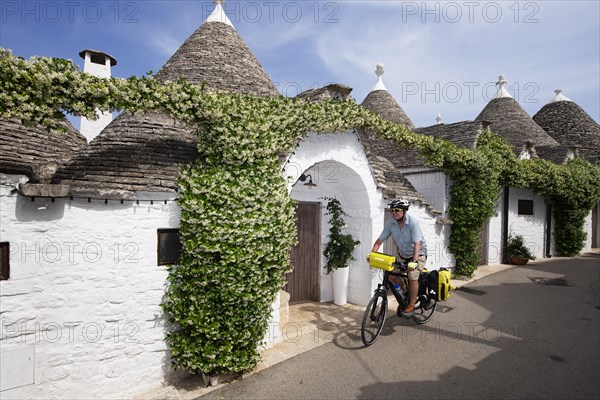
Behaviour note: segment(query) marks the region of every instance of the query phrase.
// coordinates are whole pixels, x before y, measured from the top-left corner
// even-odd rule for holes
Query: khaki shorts
[[[418,258],[418,267],[414,270],[407,273],[409,280],[413,280],[414,281],[419,279],[420,272],[425,268],[427,256],[423,255]]]

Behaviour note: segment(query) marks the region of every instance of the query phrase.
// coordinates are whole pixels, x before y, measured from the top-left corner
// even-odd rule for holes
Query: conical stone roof
[[[196,136],[191,128],[175,121],[167,115],[155,113],[133,115],[123,114],[110,123],[89,145],[86,151],[75,158],[56,173],[52,183],[70,184],[72,195],[105,198],[135,198],[138,192],[176,192],[179,164],[190,162],[198,157]],[[163,82],[183,78],[194,84],[205,83],[208,88],[238,93],[246,93],[257,96],[273,96],[278,94],[273,84],[234,28],[228,23],[216,21],[211,16],[184,43],[156,75],[156,79]],[[215,10],[222,10],[218,3]]]
[[[0,119],[0,126],[0,167],[0,173],[26,175],[29,179],[28,183],[48,183],[58,167],[66,162],[87,146],[87,141],[71,124],[68,120],[64,119],[60,124],[65,128],[66,132],[49,131],[41,126],[27,126],[14,119]]]
[[[414,125],[405,112],[387,90],[378,90],[374,91],[371,91],[364,100],[361,105],[369,110],[377,113],[386,119],[399,125],[401,125],[409,129],[414,129]]]
[[[155,113],[149,113],[140,115],[121,114],[106,127],[88,146],[86,150],[58,169],[51,183],[71,185],[71,195],[76,196],[99,198],[135,198],[135,194],[130,192],[142,191],[159,192],[176,192],[179,164],[193,161],[198,156],[195,136],[190,128],[163,114]]]
[[[182,77],[194,84],[200,85],[204,83],[209,89],[222,90],[234,93],[245,93],[257,96],[278,96],[279,94],[275,86],[253,54],[233,26],[220,22],[205,22],[188,38],[155,76],[158,81],[174,81]]]
[[[414,129],[414,125],[408,116],[388,91],[383,83],[382,76],[384,73],[384,69],[382,64],[378,64],[375,72],[378,77],[376,84],[364,100],[361,105],[369,110],[379,114],[384,118],[399,125],[403,126],[409,129]]]
[[[496,134],[504,138],[513,148],[516,154],[520,154],[524,147],[529,143],[536,145],[558,145],[558,142],[550,136],[537,124],[533,120],[521,106],[512,97],[500,97],[492,99],[475,119],[475,121],[486,121],[491,123],[490,129]]]
[[[419,193],[401,171],[398,162],[401,158],[397,155],[410,150],[402,149],[394,140],[385,140],[376,135],[359,128],[358,133],[363,145],[378,187],[382,190],[383,197],[386,199],[403,198],[420,202],[424,206],[436,215],[440,213],[432,209],[431,205],[423,195]],[[376,84],[361,105],[367,109],[376,113],[393,123],[412,129],[415,127],[412,122],[388,91],[381,78],[384,73],[382,64],[378,64],[375,72],[378,77]]]
[[[552,101],[545,105],[534,115],[533,120],[558,142],[564,146],[574,147],[580,149],[578,153],[593,162],[600,162],[600,125],[595,121],[578,105],[574,101],[564,100]],[[558,91],[557,97],[561,94]]]

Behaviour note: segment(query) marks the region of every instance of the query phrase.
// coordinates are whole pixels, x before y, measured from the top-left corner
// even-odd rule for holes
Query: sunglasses
[[[402,212],[400,211],[404,212],[405,210],[406,209],[398,208],[391,208],[391,211],[394,212]]]

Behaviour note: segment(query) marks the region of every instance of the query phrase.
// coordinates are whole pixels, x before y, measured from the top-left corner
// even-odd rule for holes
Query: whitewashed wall
[[[0,283],[2,360],[12,359],[8,365],[2,363],[3,389],[17,383],[23,386],[1,391],[1,398],[105,398],[124,397],[126,393],[162,383],[171,372],[167,353],[163,313],[159,306],[163,295],[167,273],[165,267],[157,266],[157,228],[176,228],[179,224],[179,209],[174,202],[153,204],[110,201],[105,206],[104,201],[38,199],[33,201],[15,194],[9,179],[4,179],[5,185],[0,186],[1,225],[0,240],[10,242],[11,279]],[[27,360],[28,354],[33,354],[32,364]]]
[[[543,258],[546,252],[545,246],[546,214],[546,205],[543,198],[535,195],[530,189],[524,189],[510,188],[509,225],[509,231],[523,235],[527,244],[537,258]],[[495,216],[490,220],[489,229],[489,264],[501,263],[503,207],[503,194],[498,202]],[[588,252],[592,250],[593,246],[592,241],[592,215],[590,210],[590,214],[586,218],[583,228],[587,235],[582,252]],[[534,200],[534,215],[530,216],[518,215],[518,199]],[[552,225],[550,254],[555,255],[555,222],[553,217],[550,225]],[[600,212],[600,203],[597,210]],[[600,225],[600,217],[597,223]],[[600,226],[596,228],[600,230]]]
[[[502,263],[502,245],[503,229],[504,209],[503,205],[504,191],[498,200],[495,215],[490,219],[488,227],[488,264],[498,264]]]
[[[429,210],[423,206],[411,205],[408,214],[415,217],[420,221],[421,227],[427,243],[427,249],[428,257],[426,266],[430,270],[444,268],[453,269],[455,265],[455,260],[453,256],[448,250],[450,230],[451,225],[443,225],[436,223],[436,217],[431,214]]]
[[[447,178],[445,174],[441,172],[422,172],[418,173],[405,174],[406,177],[417,191],[426,198],[434,209],[441,212],[445,216],[447,215],[449,200],[449,195],[448,191]]]
[[[436,220],[429,211],[424,207],[416,208],[413,206],[409,211],[411,215],[416,215],[421,222],[422,229],[428,244],[428,260],[427,265],[428,269],[453,268],[455,265],[455,260],[452,254],[448,250],[450,229],[451,225],[442,225],[436,224]],[[406,175],[406,177],[417,191],[427,199],[433,209],[442,213],[442,216],[447,217],[450,196],[449,193],[449,180],[443,172],[412,172]]]
[[[510,233],[523,235],[525,243],[530,249],[536,258],[543,258],[545,253],[546,205],[543,198],[534,194],[532,190],[515,188],[510,187],[509,192],[508,225],[508,230],[507,235]],[[502,241],[503,233],[502,228],[504,217],[504,192],[499,199],[496,211],[496,215],[490,220],[489,227],[489,245],[488,249],[489,255],[489,264],[502,263]],[[518,215],[518,200],[533,200],[534,215]],[[553,252],[553,244],[551,250]]]
[[[596,226],[592,229],[596,229],[596,233],[597,243],[596,242],[597,247],[600,247],[600,221],[597,221],[596,222]],[[598,220],[600,220],[600,201],[596,206],[596,213]],[[590,233],[590,237],[592,236]]]
[[[544,243],[546,224],[546,205],[542,197],[534,195],[533,191],[529,189],[524,189],[510,188],[509,219],[509,233],[519,234],[523,235],[526,244],[536,258],[544,258],[545,243]],[[533,205],[534,215],[518,215],[518,200],[533,200]]]
[[[20,197],[14,189],[17,183],[26,181],[26,177],[2,175],[0,179],[0,241],[10,242],[11,279],[0,282],[2,365],[3,389],[1,398],[122,398],[162,384],[166,379],[182,375],[172,372],[165,342],[165,320],[160,308],[167,275],[166,267],[157,266],[157,229],[179,227],[179,207],[173,202],[128,202],[75,199],[34,199]],[[321,197],[338,197],[348,214],[348,232],[361,241],[355,252],[356,261],[351,264],[349,302],[361,305],[366,304],[380,278],[378,273],[368,267],[365,259],[383,227],[383,210],[387,205],[376,186],[362,146],[353,132],[327,135],[311,135],[301,143],[284,170],[284,176],[291,176],[289,188],[293,198],[306,201],[323,201]],[[429,245],[430,267],[447,266],[447,227],[436,225],[434,219],[424,207],[413,206],[411,213],[420,219]],[[273,320],[266,336],[267,346],[280,340],[278,328],[279,298],[273,306]],[[331,279],[322,269],[321,289],[322,301],[332,300]],[[318,188],[310,190],[296,180],[304,172],[312,174]],[[326,243],[328,220],[324,215],[322,244]]]
[[[351,263],[348,294],[348,302],[360,305],[366,305],[372,295],[372,291],[381,280],[379,272],[369,268],[366,258],[383,228],[384,222],[384,210],[388,204],[377,187],[362,145],[353,132],[332,134],[311,134],[301,142],[289,160],[284,171],[284,176],[289,176],[289,188],[292,198],[301,201],[317,201],[323,203],[323,219],[321,249],[326,245],[329,228],[328,217],[324,215],[326,204],[322,197],[336,197],[349,215],[346,219],[348,226],[347,232],[361,242],[354,254],[356,260]],[[449,227],[436,224],[433,216],[423,207],[416,205],[409,211],[420,220],[428,243],[429,255],[428,267],[432,268],[453,265],[453,259],[447,252]],[[321,268],[321,301],[331,301],[333,296],[331,277]],[[318,187],[309,188],[298,179],[302,173],[310,174]],[[321,253],[321,266],[325,264]]]
[[[10,280],[0,282],[0,336],[2,356],[2,399],[23,398],[121,398],[160,386],[170,379],[184,376],[186,372],[175,372],[171,369],[165,338],[165,318],[160,306],[166,285],[167,270],[157,262],[157,229],[178,228],[180,211],[175,202],[151,201],[130,202],[78,199],[36,199],[32,201],[17,194],[15,188],[19,182],[27,182],[27,177],[1,174],[0,179],[0,241],[10,242]],[[281,340],[279,321],[280,300],[278,295],[273,305],[272,319],[264,340],[268,347]],[[142,198],[159,198],[165,194],[139,193]]]
[[[593,227],[592,222],[592,211],[590,211],[590,212],[586,218],[584,223],[584,227],[583,228],[586,233],[586,241],[585,239],[583,250],[582,248],[582,253],[589,252],[591,251],[593,247],[592,238],[592,231]]]

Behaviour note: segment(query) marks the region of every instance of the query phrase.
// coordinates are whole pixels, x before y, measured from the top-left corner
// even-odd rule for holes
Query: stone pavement
[[[340,306],[331,303],[318,303],[312,302],[289,305],[289,322],[282,326],[283,340],[266,349],[262,352],[263,360],[252,372],[243,376],[249,376],[276,364],[335,340],[341,335],[356,333],[360,336],[360,327],[365,307],[348,304]],[[194,399],[217,389],[228,383],[215,382],[212,386],[205,383],[201,376],[191,375],[168,386],[140,394],[136,399],[179,399],[183,400]],[[496,264],[479,267],[471,280],[451,280],[457,288],[467,283],[509,268],[513,268],[517,266]],[[395,310],[397,306],[395,299],[390,297],[390,310]],[[240,377],[229,377],[233,379]]]

